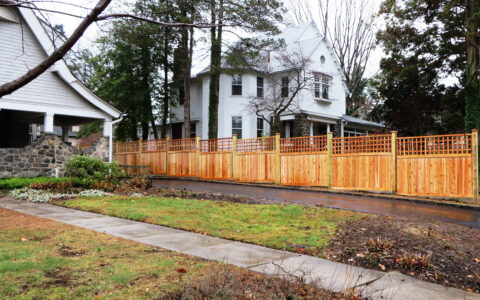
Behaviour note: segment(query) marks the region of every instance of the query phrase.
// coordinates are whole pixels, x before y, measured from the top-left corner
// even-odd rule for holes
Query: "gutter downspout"
[[[121,122],[126,115],[127,114],[122,114],[119,119],[116,120],[111,122],[112,130],[111,128],[111,133],[109,137],[109,162],[111,163],[113,159],[113,138],[114,126]]]

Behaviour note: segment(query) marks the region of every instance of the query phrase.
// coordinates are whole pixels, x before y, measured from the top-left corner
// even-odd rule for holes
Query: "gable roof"
[[[284,52],[291,53],[300,51],[305,57],[310,57],[323,41],[324,42],[332,57],[339,73],[342,79],[342,84],[346,93],[349,94],[349,91],[345,83],[346,79],[342,70],[341,69],[339,61],[333,50],[333,46],[326,37],[322,35],[314,20],[282,29],[282,32],[274,38],[281,39],[285,40],[286,48]],[[265,64],[253,70],[264,73],[277,73],[285,71],[282,66],[279,52],[271,51],[271,57],[270,64]],[[204,75],[208,73],[210,69],[210,65],[209,65],[198,73],[197,76]],[[222,60],[222,68],[227,69],[232,68]],[[313,35],[307,35],[308,30],[312,31]],[[258,38],[266,38],[266,35],[259,35]]]
[[[58,61],[51,67],[50,71],[56,72],[63,81],[87,101],[100,110],[113,118],[118,118],[122,113],[117,109],[97,96],[80,82],[73,74],[63,59]],[[49,35],[47,33],[44,26],[35,14],[32,9],[21,7],[18,10],[40,45],[47,55],[49,55],[55,50],[56,46]]]

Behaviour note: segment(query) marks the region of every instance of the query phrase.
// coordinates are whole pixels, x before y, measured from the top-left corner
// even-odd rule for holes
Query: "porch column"
[[[341,136],[343,139],[344,135],[344,125],[343,121],[340,121]]]
[[[54,115],[53,113],[47,112],[44,116],[44,133],[47,134],[54,134]]]
[[[106,137],[110,137],[112,134],[112,122],[108,120],[105,120],[103,126],[103,136]]]
[[[311,122],[310,123],[309,129],[310,133],[309,131],[309,136],[313,136],[313,124],[315,123]]]
[[[327,124],[327,133],[331,132],[330,124]]]
[[[291,122],[287,121],[285,123],[285,136],[286,138],[290,138],[291,136],[290,127],[290,123]]]

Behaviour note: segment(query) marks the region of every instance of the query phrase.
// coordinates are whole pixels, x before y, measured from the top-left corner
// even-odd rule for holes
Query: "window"
[[[190,138],[195,138],[196,136],[196,123],[191,123],[190,126]]]
[[[314,97],[317,99],[322,99],[329,100],[329,94],[331,83],[332,78],[329,76],[324,74],[317,73],[314,77]]]
[[[257,98],[263,98],[264,84],[264,78],[262,77],[257,77]]]
[[[185,92],[184,87],[180,87],[178,90],[178,97],[179,105],[184,105],[185,99]]]
[[[233,75],[232,78],[232,95],[242,95],[242,76],[240,75]]]
[[[289,91],[289,78],[287,77],[282,77],[281,90],[281,96],[284,97],[288,97]]]
[[[264,133],[264,122],[263,118],[257,118],[257,137],[263,137]]]
[[[232,135],[235,134],[237,135],[237,138],[241,139],[242,137],[242,117],[240,116],[233,116],[232,119]]]
[[[321,64],[324,64],[326,59],[325,58],[324,54],[323,56],[322,54],[320,58]]]

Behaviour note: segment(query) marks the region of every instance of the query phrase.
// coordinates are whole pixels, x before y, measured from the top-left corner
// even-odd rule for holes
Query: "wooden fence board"
[[[138,153],[118,153],[117,155],[116,153],[116,158],[117,162],[121,165],[139,165],[138,160]]]
[[[169,152],[167,160],[168,164],[168,175],[170,176],[187,177],[191,177],[196,176],[196,152],[188,151],[182,151],[180,152]]]
[[[232,152],[215,152],[213,153],[200,153],[200,168],[199,177],[203,179],[218,180],[232,180]]]
[[[328,186],[328,155],[325,153],[295,153],[293,154],[280,154],[280,184],[298,186]]]
[[[140,164],[142,165],[146,165],[150,167],[150,172],[155,175],[161,175],[165,174],[165,151],[154,151],[150,152],[146,152],[142,153],[141,157],[141,161]]]
[[[275,182],[275,153],[236,153],[235,174],[235,180],[242,182]]]
[[[364,190],[381,191],[391,191],[391,176],[390,171],[391,154],[372,154],[370,155],[346,155],[332,156],[332,187],[340,189]]]
[[[473,178],[471,170],[472,166],[472,160],[471,156],[454,157],[438,157],[432,156],[430,157],[398,157],[397,166],[398,181],[397,188],[397,193],[407,195],[431,196],[446,197],[473,197],[472,182]]]

